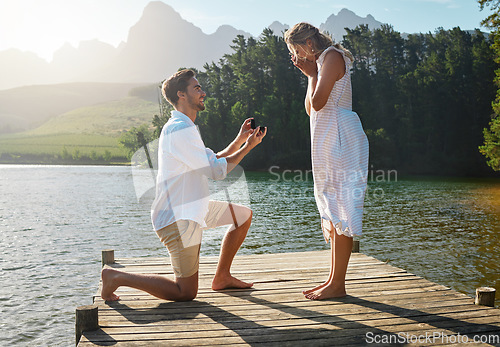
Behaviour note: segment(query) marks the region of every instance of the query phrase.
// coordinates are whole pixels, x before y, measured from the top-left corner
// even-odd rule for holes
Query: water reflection
[[[10,166],[0,166],[0,267],[0,299],[3,314],[0,322],[4,330],[4,340],[7,344],[66,345],[73,343],[74,307],[90,303],[99,281],[101,249],[115,249],[117,257],[156,257],[168,255],[151,227],[150,210],[153,190],[137,201],[131,169],[126,167]],[[433,281],[471,295],[478,286],[492,286],[500,290],[500,255],[497,250],[500,242],[500,182],[492,180],[438,179],[406,179],[399,176],[397,180],[370,182],[366,200],[361,251]],[[269,173],[246,172],[249,198],[254,214],[252,226],[240,252],[246,254],[286,252],[327,249],[320,230],[319,217],[312,190],[312,180],[305,175],[300,179],[290,173],[283,180]],[[217,255],[225,228],[205,232],[202,245],[202,255]]]

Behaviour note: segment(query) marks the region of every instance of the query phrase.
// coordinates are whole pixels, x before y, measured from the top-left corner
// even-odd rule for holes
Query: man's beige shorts
[[[199,265],[199,257],[202,235],[202,231],[206,229],[215,228],[218,221],[228,207],[228,202],[214,201],[209,201],[209,210],[205,218],[205,222],[207,226],[202,228],[198,223],[190,220],[180,220],[161,229],[156,231],[161,241],[167,248],[169,252],[175,276],[183,278],[192,276],[198,271]]]

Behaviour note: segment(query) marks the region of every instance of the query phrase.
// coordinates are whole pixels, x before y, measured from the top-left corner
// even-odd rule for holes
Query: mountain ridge
[[[3,77],[0,81],[0,90],[35,84],[52,84],[74,82],[154,83],[175,72],[180,67],[193,67],[201,69],[205,63],[216,62],[226,54],[231,53],[232,40],[239,34],[247,38],[252,34],[225,24],[220,25],[214,33],[206,34],[194,24],[186,20],[172,7],[160,1],[152,1],[146,5],[140,18],[129,30],[127,40],[116,47],[98,40],[81,41],[77,47],[65,44],[55,52],[53,60],[48,62],[31,52],[24,52],[14,49],[0,51],[0,73]],[[343,8],[337,15],[332,14],[318,27],[330,32],[338,41],[342,34],[334,25],[332,18],[351,28],[363,23],[375,27],[381,24],[370,15],[364,18],[358,16],[353,12]],[[267,26],[279,35],[290,26],[276,21]],[[348,15],[349,21],[342,19]]]
[[[173,73],[180,67],[191,67],[202,69],[204,64],[219,61],[224,55],[232,52],[231,45],[238,34],[247,38],[253,35],[223,23],[213,34],[206,34],[194,24],[186,20],[170,6],[160,1],[151,1],[144,9],[140,18],[129,30],[127,41],[116,47],[95,39],[82,41],[75,47],[67,43],[55,52],[53,60],[49,63],[30,52],[24,52],[13,49],[0,52],[0,95],[0,133],[10,133],[34,129],[51,118],[78,108],[90,106],[100,102],[108,102],[126,97],[131,88],[142,85],[154,85]],[[360,24],[380,25],[369,16],[363,18],[344,8],[336,15],[332,14],[321,27],[335,35],[337,28],[332,25],[337,21],[352,28]],[[268,26],[277,35],[282,35],[290,26],[275,21]]]

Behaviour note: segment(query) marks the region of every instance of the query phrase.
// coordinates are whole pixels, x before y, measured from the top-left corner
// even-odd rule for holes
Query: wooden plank
[[[184,312],[195,311],[201,309],[205,309],[207,305],[228,310],[234,310],[238,308],[254,310],[256,306],[263,308],[282,307],[287,307],[291,308],[302,307],[313,309],[317,306],[329,306],[333,310],[339,310],[344,307],[350,305],[358,307],[367,307],[368,305],[365,300],[351,300],[343,302],[336,302],[328,301],[328,304],[324,304],[320,301],[310,301],[306,299],[294,300],[295,299],[279,300],[269,300],[258,298],[253,298],[249,300],[221,301],[216,300],[204,301],[195,300],[188,305],[180,305],[176,304],[150,300],[138,302],[131,301],[122,303],[112,304],[108,307],[100,306],[100,313],[102,318],[107,314],[112,314],[127,310],[138,312],[138,310],[154,310],[160,314],[175,313],[175,309]],[[415,309],[425,305],[431,307],[441,307],[448,306],[452,303],[463,304],[470,304],[470,298],[453,296],[446,297],[440,296],[431,297],[419,296],[415,296],[408,298],[408,297],[397,300],[382,300],[375,298],[369,300],[370,307],[374,307],[384,305],[391,305],[394,307],[403,307]]]
[[[271,321],[256,321],[255,324],[251,325],[244,321],[200,322],[198,324],[186,325],[173,325],[169,324],[157,325],[138,325],[130,326],[124,325],[112,327],[103,327],[99,335],[101,336],[105,334],[112,336],[120,334],[147,334],[152,332],[159,333],[167,333],[172,332],[181,333],[183,332],[188,334],[193,331],[203,332],[203,331],[230,330],[242,331],[246,329],[252,329],[265,327],[279,330],[283,328],[304,327],[310,328],[321,323],[325,324],[334,325],[341,329],[358,329],[361,327],[373,327],[372,331],[383,329],[383,326],[389,326],[394,327],[395,331],[401,332],[420,329],[421,330],[437,331],[451,325],[453,330],[457,328],[456,319],[459,318],[462,325],[466,324],[476,327],[489,327],[490,333],[495,328],[497,332],[500,323],[496,322],[486,321],[484,317],[474,317],[476,314],[472,311],[469,313],[460,313],[458,316],[453,313],[447,316],[431,316],[423,321],[418,321],[410,319],[389,317],[380,318],[379,313],[375,316],[361,319],[359,315],[354,317],[337,316],[320,316],[309,319],[303,318],[298,318],[285,320],[283,319]],[[479,328],[469,331],[474,331],[478,334]],[[360,318],[355,321],[349,318]],[[482,328],[480,331],[485,332],[486,328]],[[133,337],[128,337],[128,339],[133,339]],[[465,330],[461,330],[463,334]]]
[[[375,331],[379,334],[397,334],[405,331],[412,335],[420,335],[436,327],[430,325],[410,323],[403,325],[395,325],[391,324],[374,327],[359,323],[350,329],[345,329],[338,323],[334,325],[326,324],[304,325],[294,325],[277,329],[273,327],[260,327],[240,329],[232,327],[225,330],[214,330],[165,333],[129,334],[117,334],[112,337],[103,331],[94,334],[94,340],[105,341],[140,341],[146,339],[150,341],[161,341],[165,343],[178,343],[176,341],[193,342],[193,340],[204,341],[204,344],[225,344],[238,342],[255,343],[283,341],[302,341],[328,337],[335,340],[336,345],[340,339],[358,343],[362,342],[367,333]],[[478,330],[469,328],[477,326],[476,321],[464,319],[458,323],[453,322],[454,329],[460,328],[462,332],[470,334],[480,332],[485,333],[492,332],[499,327],[486,328]],[[440,322],[440,331],[445,334],[452,335],[457,332],[445,328],[446,322]]]
[[[437,314],[429,314],[425,312],[418,314],[403,316],[396,316],[388,312],[377,311],[364,314],[351,314],[341,313],[334,315],[321,315],[317,314],[308,316],[304,315],[299,316],[289,315],[285,318],[281,315],[255,315],[256,318],[251,321],[257,324],[251,325],[248,322],[248,318],[243,317],[230,321],[216,321],[211,318],[198,318],[191,320],[170,320],[153,324],[136,324],[132,325],[123,320],[121,325],[114,321],[113,325],[102,325],[102,329],[107,332],[125,333],[136,332],[159,331],[165,332],[172,331],[213,330],[228,329],[228,325],[232,328],[251,328],[254,326],[272,326],[276,327],[294,325],[308,325],[320,323],[325,323],[345,325],[345,329],[352,328],[354,322],[365,322],[362,324],[375,326],[405,324],[415,322],[421,322],[429,323],[460,318],[460,320],[469,319],[482,319],[483,323],[498,325],[498,316],[489,316],[494,312],[479,312],[475,310],[447,310],[442,310]]]
[[[441,290],[448,289],[444,286],[425,282],[416,281],[400,281],[396,284],[380,286],[380,290],[374,291],[370,286],[360,287],[346,285],[349,295],[362,296],[368,296],[395,295],[405,293],[411,293]],[[198,294],[197,299],[206,299],[212,297],[222,297],[226,296],[231,297],[248,297],[269,296],[277,294],[279,292],[267,290],[249,290],[247,291],[226,291],[217,293],[205,292],[205,291]],[[283,289],[281,294],[289,295],[293,295],[298,299],[302,299],[303,296],[300,290],[295,288],[287,290]],[[141,292],[127,291],[123,291],[117,290],[116,293],[125,297],[125,294],[134,296]],[[142,297],[150,297],[152,296],[141,294]],[[101,300],[99,297],[96,302]]]

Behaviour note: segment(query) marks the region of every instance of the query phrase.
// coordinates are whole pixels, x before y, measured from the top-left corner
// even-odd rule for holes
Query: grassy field
[[[46,154],[53,155],[62,153],[65,147],[71,154],[75,149],[79,149],[81,153],[89,155],[94,151],[99,154],[103,154],[107,150],[114,156],[122,156],[127,154],[119,145],[117,137],[103,135],[85,134],[26,135],[22,133],[20,134],[6,135],[0,136],[0,154],[6,153],[21,154],[36,154],[34,155]]]
[[[158,105],[149,101],[134,97],[127,97],[127,98],[91,106],[79,108],[52,118],[39,127],[24,134],[29,135],[34,135],[75,134],[94,134],[118,137],[124,131],[128,130],[133,127],[146,123],[150,124],[154,114],[159,114]]]
[[[67,83],[65,84],[43,85],[27,86],[0,91],[0,132],[4,133],[9,132],[20,132],[36,128],[51,118],[58,115],[87,106],[101,104],[126,98],[137,84],[97,83]]]
[[[158,113],[158,107],[155,103],[134,97],[128,97],[123,99],[86,107],[79,108],[52,118],[41,126],[33,130],[19,133],[0,135],[0,163],[12,162],[33,163],[44,163],[76,161],[117,161],[122,162],[126,161],[127,151],[119,145],[119,136],[130,128],[145,124],[150,124],[153,115]]]
[[[67,134],[28,136],[24,134],[14,134],[0,136],[0,163],[26,163],[49,164],[82,162],[105,163],[118,162],[120,163],[127,162],[127,152],[119,145],[117,137],[102,135],[80,134]]]

